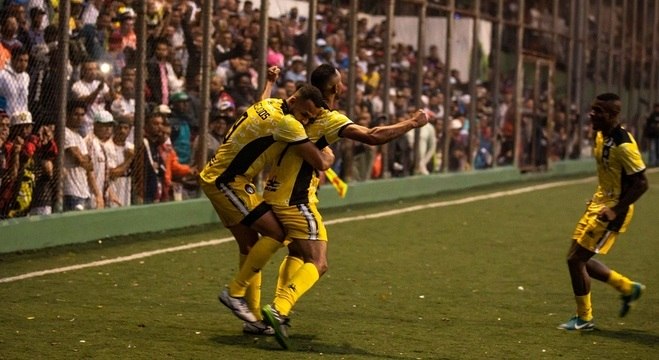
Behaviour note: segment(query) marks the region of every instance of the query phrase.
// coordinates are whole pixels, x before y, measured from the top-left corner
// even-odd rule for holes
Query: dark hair
[[[85,109],[86,112],[87,108],[87,103],[83,101],[77,100],[69,100],[67,104],[67,114],[71,114],[77,108],[81,108]]]
[[[596,99],[602,101],[617,101],[621,100],[619,96],[617,94],[613,93],[604,93],[597,96]]]
[[[621,99],[617,94],[613,93],[603,93],[596,97],[597,100],[606,103],[606,110],[615,115],[619,114],[622,109],[622,103]]]
[[[163,44],[169,47],[171,47],[171,43],[169,39],[166,37],[163,36],[156,38],[154,42],[154,48],[158,46],[157,45]]]
[[[308,100],[312,101],[316,107],[320,107],[327,108],[321,92],[317,87],[306,84],[297,89],[295,95],[298,99],[303,101]]]
[[[27,46],[19,46],[11,50],[11,59],[19,59],[17,58],[23,55],[28,55],[29,57],[30,52]]]
[[[336,74],[337,69],[333,66],[328,64],[322,64],[315,69],[312,73],[310,79],[310,83],[322,92],[325,92],[330,81]]]

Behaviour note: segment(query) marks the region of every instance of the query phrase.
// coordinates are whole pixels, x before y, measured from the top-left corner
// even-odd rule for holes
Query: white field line
[[[325,224],[329,225],[364,220],[373,219],[432,208],[444,207],[497,198],[558,187],[584,183],[594,181],[594,177],[574,180],[554,182],[545,184],[537,185],[511,190],[497,192],[453,200],[413,206],[365,215],[347,217],[326,221]],[[32,272],[10,277],[0,278],[0,283],[6,283],[38,277],[53,274],[124,262],[145,258],[161,254],[186,250],[202,247],[218,245],[224,243],[232,241],[232,237],[210,240],[157,250],[138,253],[129,256],[125,256],[82,264]]]

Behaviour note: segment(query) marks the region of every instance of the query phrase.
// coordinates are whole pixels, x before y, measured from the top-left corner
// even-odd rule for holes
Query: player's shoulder
[[[614,128],[611,134],[611,138],[616,146],[619,146],[624,144],[633,143],[633,138],[631,134],[624,128],[621,126],[616,126],[618,127]]]
[[[271,114],[283,113],[282,108],[283,100],[276,98],[268,98],[258,102],[253,105],[253,108],[257,109],[259,108],[267,111]]]
[[[322,109],[321,114],[317,117],[317,121],[322,122],[327,124],[346,123],[353,123],[345,114],[341,112],[336,110]]]

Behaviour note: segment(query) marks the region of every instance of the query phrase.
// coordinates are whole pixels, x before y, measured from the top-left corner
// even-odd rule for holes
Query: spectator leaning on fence
[[[164,166],[164,172],[162,184],[161,202],[170,201],[179,201],[188,198],[183,188],[183,183],[184,177],[191,176],[196,176],[197,172],[196,168],[180,162],[175,149],[172,145],[170,138],[172,132],[172,128],[170,124],[166,122],[163,125],[158,142],[158,150]]]
[[[116,125],[115,123],[112,139],[105,144],[108,170],[108,186],[106,196],[107,200],[106,207],[122,207],[131,205],[131,167],[135,155],[134,144],[127,139],[132,130],[133,116],[121,116],[115,116]]]
[[[139,194],[143,202],[147,204],[160,202],[162,195],[163,183],[165,172],[165,165],[158,149],[164,126],[167,121],[165,115],[159,112],[154,112],[148,116],[145,122],[144,133],[144,157],[143,155],[144,162],[142,165],[145,169],[144,174],[145,178],[144,183],[144,187]]]
[[[41,123],[37,122],[35,124],[38,141],[37,151],[35,155],[36,167],[36,181],[29,215],[47,215],[52,213],[52,209],[55,199],[57,188],[57,179],[55,176],[55,171],[54,163],[56,162],[59,151],[55,138],[55,124]]]
[[[38,144],[34,136],[32,136],[32,117],[30,113],[26,111],[20,111],[11,115],[9,133],[3,146],[8,158],[8,173],[2,185],[0,196],[0,217],[5,218],[11,218],[25,215],[29,212],[35,183],[35,173],[34,156],[36,152]]]
[[[86,103],[79,101],[71,101],[67,107],[67,119],[65,132],[64,153],[64,177],[63,181],[64,203],[64,211],[83,210],[91,208],[91,195],[96,196],[96,204],[103,205],[103,197],[100,192],[92,194],[90,185],[94,181],[93,174],[93,167],[89,153],[83,137],[80,135],[79,130],[85,120],[86,110]]]
[[[114,125],[114,119],[111,113],[105,110],[101,110],[93,115],[94,122],[93,129],[93,133],[89,134],[85,139],[91,159],[93,167],[94,183],[90,184],[93,193],[100,193],[103,197],[103,204],[97,203],[96,199],[92,198],[92,208],[104,208],[107,200],[108,174],[108,170],[107,155],[105,145],[111,139]]]

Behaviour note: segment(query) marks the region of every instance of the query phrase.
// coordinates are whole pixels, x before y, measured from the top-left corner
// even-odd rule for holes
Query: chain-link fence
[[[335,171],[349,182],[446,172],[475,171],[500,166],[517,166],[523,171],[542,171],[555,162],[589,156],[590,127],[586,119],[592,95],[605,91],[619,92],[625,101],[623,121],[639,137],[651,104],[657,100],[659,56],[659,3],[646,0],[533,0],[339,1],[204,1],[150,0],[146,1],[76,0],[34,6],[32,2],[5,1],[0,12],[0,213],[2,219],[55,212],[127,206],[189,199],[200,196],[195,175],[223,141],[224,133],[238,114],[261,97],[266,66],[277,66],[283,69],[270,97],[288,97],[318,64],[329,63],[341,71],[349,89],[338,107],[357,123],[370,127],[394,123],[423,107],[431,119],[430,124],[386,145],[373,147],[344,140],[337,145]]]

